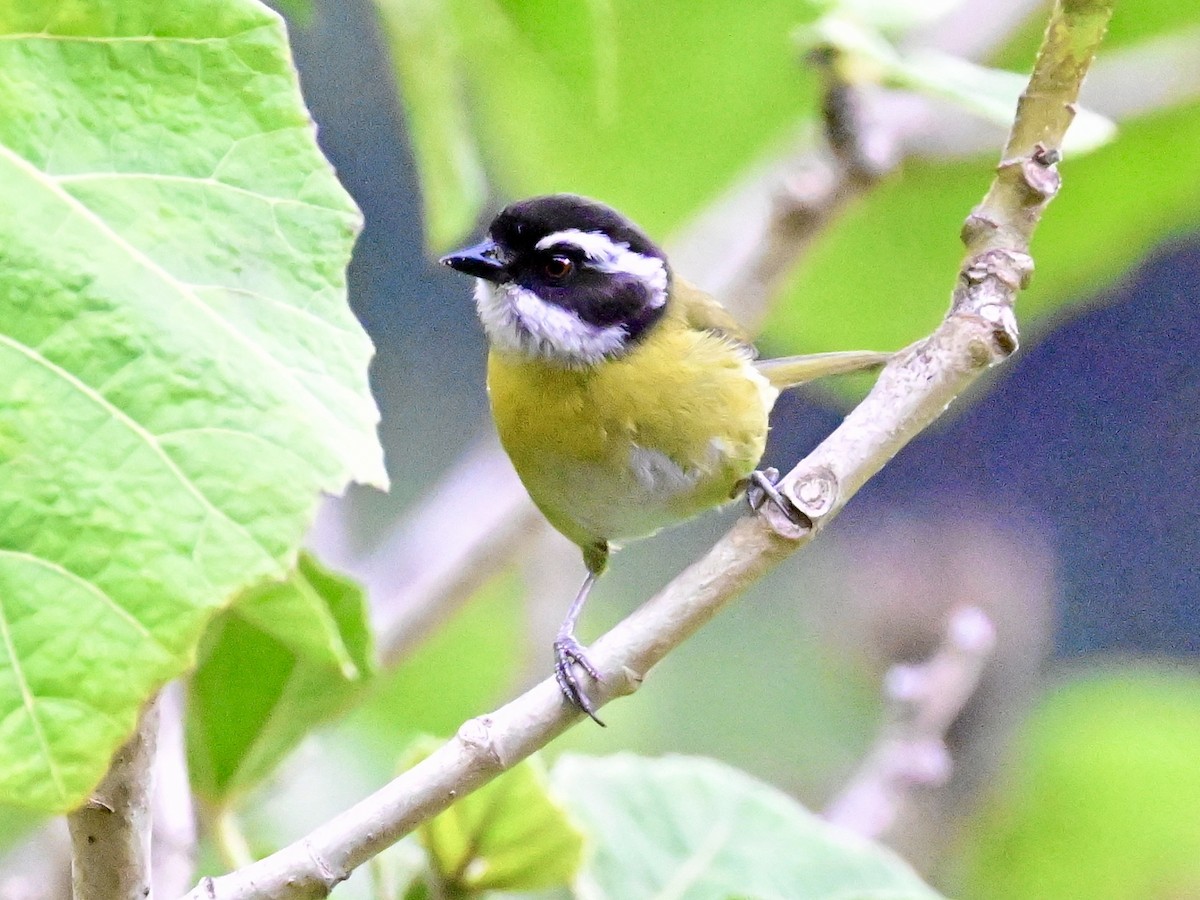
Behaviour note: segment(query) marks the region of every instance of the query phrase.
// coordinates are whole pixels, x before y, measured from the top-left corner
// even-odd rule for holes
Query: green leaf
[[[376,0],[404,101],[424,201],[425,229],[430,247],[442,251],[472,229],[486,198],[486,181],[469,121],[458,47],[443,0]]]
[[[346,680],[356,680],[371,664],[371,636],[364,606],[364,592],[356,582],[325,569],[308,553],[300,553],[297,566],[284,582],[269,582],[246,591],[238,597],[228,612],[235,615],[289,651],[298,659],[338,670]],[[338,611],[353,614],[337,619]],[[350,629],[346,636],[341,632],[344,627]]]
[[[439,882],[448,886],[448,895],[476,894],[491,890],[516,891],[536,890],[569,883],[579,868],[584,839],[548,788],[546,774],[538,756],[523,761],[419,827],[418,835],[429,856],[431,866]],[[442,741],[423,737],[405,755],[405,767],[411,767],[431,753]]]
[[[753,161],[792,139],[816,107],[813,77],[799,65],[789,39],[790,29],[815,14],[811,6],[791,0],[760,0],[749,15],[742,5],[681,0],[594,0],[590,3],[524,3],[514,0],[446,0],[452,10],[480,140],[489,170],[502,190],[513,197],[564,190],[596,196],[624,211],[654,234],[664,235],[718,194]]]
[[[1200,678],[1188,671],[1113,670],[1084,676],[1057,688],[1032,715],[1011,768],[1009,782],[996,791],[978,826],[970,831],[975,843],[967,870],[965,894],[974,898],[1053,897],[1057,900],[1123,900],[1127,898],[1200,897],[1200,770],[1195,763],[1200,742]]]
[[[592,852],[576,886],[580,894],[594,899],[684,895],[691,900],[788,897],[794,900],[883,900],[931,900],[938,897],[901,859],[888,850],[829,825],[774,788],[715,760],[681,757],[649,759],[623,754],[604,758],[565,756],[555,765],[552,782],[588,831]]]
[[[588,109],[610,125],[616,113],[616,81],[620,50],[617,44],[615,9],[612,0],[586,0],[567,9],[554,8],[554,4],[524,0],[495,0],[519,39],[535,54],[540,63],[563,87],[588,104]]]
[[[372,672],[373,652],[364,593],[355,582],[326,570],[304,553],[285,583],[270,583],[249,590],[217,618],[202,649],[198,667],[191,678],[187,722],[188,752],[193,785],[210,803],[226,804],[265,778],[314,725],[342,711],[350,699],[358,696],[365,678]]]
[[[985,67],[957,57],[931,51],[908,54],[892,73],[890,84],[946,98],[983,118],[1006,127],[1012,124],[1020,95],[1029,81],[1028,75]],[[1063,140],[1064,153],[1079,155],[1093,151],[1116,137],[1117,127],[1109,118],[1080,106]]]
[[[0,612],[0,798],[50,810],[72,808],[101,776],[147,695],[189,666],[201,632],[214,609],[248,584],[286,575],[322,491],[341,491],[349,479],[385,483],[365,370],[373,348],[345,303],[344,270],[360,217],[317,148],[278,16],[251,0],[82,0],[68,4],[16,0],[0,8],[0,208],[16,213],[0,217]]]

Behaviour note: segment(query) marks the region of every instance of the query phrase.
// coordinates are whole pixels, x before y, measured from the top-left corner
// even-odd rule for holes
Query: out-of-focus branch
[[[0,900],[71,900],[71,841],[65,819],[57,816],[45,824],[4,855],[0,863]]]
[[[946,319],[930,337],[895,355],[868,396],[827,439],[786,476],[779,485],[803,516],[799,524],[768,505],[762,516],[742,518],[705,556],[591,647],[588,653],[603,679],[591,687],[597,706],[636,689],[649,669],[700,627],[749,584],[814,537],[860,487],[989,366],[1006,358],[1016,347],[1014,299],[1031,268],[1027,240],[1059,184],[1054,164],[1080,85],[1111,12],[1111,2],[1059,0],[991,191],[963,229],[967,253]],[[202,883],[188,896],[193,900],[322,897],[360,865],[424,821],[542,747],[582,716],[563,701],[555,680],[547,679],[494,713],[464,723],[455,738],[389,784],[297,842],[241,870]]]
[[[382,665],[395,665],[479,588],[519,554],[541,527],[542,520],[493,437],[471,449],[420,505],[395,535],[375,552],[361,574],[371,597]]]
[[[193,881],[197,838],[193,800],[188,777],[183,721],[183,691],[180,682],[173,682],[162,691],[158,703],[159,724],[153,773],[154,791],[152,802],[152,879],[155,897],[175,897],[184,892]]]
[[[143,710],[134,733],[116,753],[105,777],[82,806],[67,816],[72,844],[72,880],[74,900],[145,900],[151,892],[150,852],[151,848],[153,771],[158,724],[157,700],[152,700]]]
[[[944,784],[927,784],[907,790],[894,808],[897,818],[881,837],[921,872],[935,872],[957,841],[980,797],[1008,754],[1010,738],[1038,692],[1044,665],[1052,653],[1053,609],[1056,594],[1055,555],[1037,518],[1013,506],[1013,498],[970,497],[970,491],[951,507],[923,504],[917,496],[904,509],[893,509],[838,532],[836,553],[845,560],[843,594],[816,615],[837,646],[853,652],[882,682],[897,663],[920,663],[933,657],[948,640],[947,627],[958,611],[971,607],[982,610],[994,628],[996,640],[978,684],[944,737],[953,768]],[[957,682],[965,691],[969,679]]]
[[[829,153],[815,147],[763,168],[713,205],[667,247],[675,267],[721,300],[739,320],[754,330],[767,313],[770,301],[821,232],[850,204],[896,167],[900,160],[900,146],[907,120],[899,116],[885,120],[877,109],[881,93],[848,82],[840,69],[840,54],[830,47],[810,54],[823,79],[822,104],[823,137]]]
[[[826,819],[869,838],[880,838],[893,826],[912,794],[923,788],[943,785],[950,776],[953,765],[945,735],[975,692],[995,643],[995,628],[982,610],[969,606],[952,614],[943,643],[930,659],[918,665],[901,664],[891,668],[884,681],[885,722],[877,742],[854,777],[825,810]]]
[[[468,449],[445,477],[419,503],[403,523],[366,558],[356,559],[340,539],[346,525],[336,520],[341,501],[330,500],[308,542],[318,554],[359,578],[368,591],[381,662],[385,666],[395,665],[528,544],[542,526],[542,520],[493,436]]]

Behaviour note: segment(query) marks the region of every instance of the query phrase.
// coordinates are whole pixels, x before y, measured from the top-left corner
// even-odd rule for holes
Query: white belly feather
[[[592,466],[573,459],[560,458],[557,463],[559,474],[567,482],[563,496],[572,497],[572,504],[568,517],[589,533],[617,541],[647,536],[681,520],[680,507],[704,479],[724,463],[725,455],[714,440],[710,463],[702,468],[685,469],[661,451],[632,445],[623,478],[614,479],[610,470],[602,475]]]

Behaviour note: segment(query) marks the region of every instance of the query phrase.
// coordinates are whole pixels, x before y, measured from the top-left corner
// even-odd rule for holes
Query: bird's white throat
[[[514,283],[495,284],[478,278],[475,289],[475,298],[479,316],[490,343],[498,349],[530,356],[572,367],[593,365],[620,351],[625,343],[625,329],[620,325],[599,327],[586,322],[570,310],[544,301],[533,292]]]

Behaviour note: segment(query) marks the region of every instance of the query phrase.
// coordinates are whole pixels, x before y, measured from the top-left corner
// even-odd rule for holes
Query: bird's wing
[[[673,299],[677,308],[689,327],[701,331],[709,331],[745,347],[753,352],[753,346],[749,337],[730,313],[713,297],[694,285],[676,276],[673,287]]]
[[[890,359],[893,354],[869,351],[838,351],[832,352],[755,361],[755,367],[776,388],[782,390],[797,386],[826,376],[874,370],[883,367]]]
[[[785,390],[826,376],[878,369],[887,363],[892,354],[869,351],[840,351],[755,361],[754,366],[776,389]],[[747,335],[729,312],[713,297],[689,282],[676,277],[673,292],[676,308],[690,328],[700,331],[709,331],[746,348],[754,357],[758,353]]]

